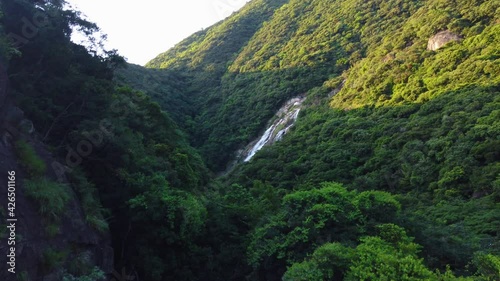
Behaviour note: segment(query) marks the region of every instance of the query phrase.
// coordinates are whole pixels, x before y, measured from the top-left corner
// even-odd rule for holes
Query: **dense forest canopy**
[[[68,10],[63,1],[9,0],[0,4],[0,51],[1,83],[0,108],[19,107],[28,121],[20,122],[20,133],[12,135],[12,149],[26,177],[22,181],[22,192],[41,215],[48,246],[35,254],[40,262],[29,269],[20,262],[18,280],[36,280],[50,275],[57,280],[106,280],[114,277],[73,247],[65,248],[51,241],[72,235],[62,225],[74,193],[81,207],[87,226],[103,235],[110,235],[115,268],[125,268],[138,280],[498,280],[500,275],[500,2],[491,0],[254,0],[223,21],[193,35],[150,61],[145,67],[127,64],[116,50],[103,50],[98,26],[83,19],[78,11]],[[294,128],[280,141],[259,151],[253,159],[221,174],[241,150],[260,134],[283,103],[299,94],[307,97]],[[454,39],[435,49],[428,49],[429,39],[443,31]],[[71,33],[78,28],[95,44],[84,47],[71,42]],[[12,113],[0,113],[0,124],[12,124]],[[22,127],[31,122],[35,131]],[[47,154],[58,161],[47,163]]]

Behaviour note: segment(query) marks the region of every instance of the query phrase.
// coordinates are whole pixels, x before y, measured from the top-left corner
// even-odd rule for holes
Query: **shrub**
[[[87,215],[86,217],[86,221],[90,227],[94,228],[96,230],[101,233],[105,233],[109,230],[109,226],[106,220],[99,215]]]
[[[82,171],[76,170],[71,174],[70,179],[73,185],[72,185],[74,189],[77,193],[81,203],[85,216],[86,221],[89,226],[102,233],[106,233],[109,229],[108,223],[104,218],[103,214],[105,211],[102,206],[99,199],[97,190],[93,184],[87,180]]]
[[[479,252],[474,255],[473,264],[478,268],[478,274],[483,278],[480,280],[499,280],[497,279],[500,275],[500,257],[492,254],[487,254]]]
[[[24,167],[31,177],[36,177],[43,176],[46,170],[46,166],[44,162],[37,154],[34,148],[30,144],[23,140],[18,140],[15,145],[17,155],[19,158],[20,164]]]
[[[309,261],[305,261],[301,263],[296,263],[291,266],[284,275],[283,278],[284,281],[318,281],[323,280],[323,276],[322,272],[318,269],[316,263]]]
[[[58,219],[62,214],[65,210],[65,204],[70,200],[70,195],[66,186],[62,184],[51,181],[47,179],[38,178],[34,180],[26,180],[24,184],[24,191],[27,197],[29,197],[36,201],[39,205],[39,213],[47,218],[51,218]]]

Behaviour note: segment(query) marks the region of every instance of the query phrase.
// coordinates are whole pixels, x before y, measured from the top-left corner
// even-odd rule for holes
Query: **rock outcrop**
[[[447,44],[447,43],[455,41],[459,41],[462,39],[459,35],[447,30],[438,33],[430,38],[428,42],[427,50],[430,50],[435,51]]]

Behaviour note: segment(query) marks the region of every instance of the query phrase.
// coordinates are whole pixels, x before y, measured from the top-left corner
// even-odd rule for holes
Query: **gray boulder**
[[[447,44],[447,43],[455,41],[459,41],[462,39],[459,35],[447,30],[438,33],[430,38],[428,42],[427,50],[430,50],[435,51]]]

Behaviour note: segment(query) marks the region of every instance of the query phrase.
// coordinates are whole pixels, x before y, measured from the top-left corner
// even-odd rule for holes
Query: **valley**
[[[97,45],[84,47],[71,42],[71,28],[78,27],[97,42],[99,28],[59,1],[12,0],[0,3],[0,172],[16,171],[16,213],[21,221],[16,226],[16,274],[0,272],[1,280],[43,280],[84,281],[111,280],[118,275],[146,281],[181,280],[294,280],[463,280],[496,281],[500,275],[500,2],[491,0],[253,0],[226,19],[196,33],[161,54],[151,54],[152,60],[144,66],[128,64],[117,50],[103,50]],[[11,37],[22,33],[26,20],[44,12],[50,22],[37,28],[38,33],[20,46]],[[0,224],[6,226],[8,193],[0,193]],[[9,233],[0,230],[0,250],[7,244]]]

